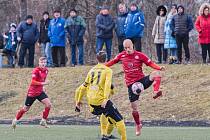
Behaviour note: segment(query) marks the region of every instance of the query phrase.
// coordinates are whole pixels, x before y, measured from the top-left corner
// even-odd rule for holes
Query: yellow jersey
[[[100,64],[100,63],[95,66],[89,71],[84,83],[78,88],[76,90],[75,98],[76,102],[81,102],[83,96],[85,95],[87,96],[88,104],[93,105],[101,105],[103,101],[108,99],[110,94],[114,91],[111,90],[112,76],[112,70],[108,67],[103,64]]]

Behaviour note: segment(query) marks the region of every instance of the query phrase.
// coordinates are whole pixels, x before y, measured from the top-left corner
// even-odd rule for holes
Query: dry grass
[[[147,120],[210,120],[210,70],[210,66],[192,65],[166,65],[167,70],[161,87],[164,91],[164,95],[161,99],[153,100],[152,97],[152,88],[150,88],[143,93],[140,98],[140,110],[142,115],[142,119]],[[46,86],[48,92],[47,92],[52,102],[53,106],[50,116],[63,116],[68,115],[70,116],[77,115],[74,111],[74,90],[82,83],[85,78],[87,73],[91,66],[80,66],[73,68],[68,67],[66,68],[50,68],[48,79],[50,81],[50,85]],[[0,69],[0,119],[9,119],[13,118],[16,112],[23,104],[31,76],[31,69]],[[114,80],[113,80],[118,93],[111,98],[124,116],[126,120],[132,120],[130,112],[129,102],[127,94],[127,89],[124,83],[122,70],[120,65],[117,65],[112,68],[114,72]],[[39,118],[43,107],[37,101],[28,113],[23,117],[28,118]],[[92,117],[90,113],[88,113],[88,107],[84,106],[82,116],[87,118]],[[148,74],[151,70],[150,68],[146,68],[144,73]]]

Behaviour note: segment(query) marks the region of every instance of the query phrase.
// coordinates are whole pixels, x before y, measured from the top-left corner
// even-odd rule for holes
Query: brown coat
[[[152,36],[153,36],[155,37],[154,42],[156,44],[164,44],[165,38],[164,28],[166,19],[166,16],[162,17],[161,16],[157,16],[154,24],[152,32]]]

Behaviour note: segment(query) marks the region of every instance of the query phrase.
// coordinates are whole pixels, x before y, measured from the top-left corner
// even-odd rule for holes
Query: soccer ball
[[[140,95],[140,92],[141,94],[144,90],[144,87],[142,83],[141,82],[137,82],[132,85],[132,90],[134,94],[139,95]]]

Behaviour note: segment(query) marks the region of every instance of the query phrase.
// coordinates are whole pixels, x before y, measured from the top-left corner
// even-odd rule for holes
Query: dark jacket
[[[98,14],[96,17],[96,36],[102,38],[111,38],[113,37],[113,33],[114,23],[113,19],[111,15],[106,15]]]
[[[5,36],[6,37],[5,41],[6,39],[5,49],[9,50],[13,52],[16,52],[17,45],[18,43],[17,39],[17,35],[15,31],[12,35],[12,32],[8,32]]]
[[[125,37],[125,29],[124,28],[126,27],[124,27],[126,19],[128,13],[127,12],[125,13],[119,13],[119,14],[116,20],[115,29],[116,33],[118,37]]]
[[[69,40],[71,45],[74,45],[78,43],[83,43],[83,37],[85,33],[86,25],[85,21],[81,16],[77,16],[75,17],[68,17],[68,18],[65,23],[65,28],[67,31],[70,37]]]
[[[37,26],[34,22],[30,25],[25,22],[27,21],[24,21],[20,23],[17,29],[17,36],[21,38],[21,42],[25,44],[33,44],[31,45],[35,44],[39,37],[39,32]]]
[[[139,11],[138,9],[134,11],[130,11],[127,16],[125,23],[125,34],[127,38],[142,37],[143,37],[144,27],[145,22],[144,21],[144,15],[142,11]]]
[[[193,28],[193,26],[192,17],[184,13],[184,10],[183,13],[180,13],[176,15],[173,17],[171,22],[170,27],[172,31],[175,35],[188,35],[189,33]],[[178,6],[181,7],[184,9],[184,7],[182,6]]]
[[[4,39],[2,34],[0,32],[0,49],[3,49],[4,47]]]
[[[47,20],[41,19],[40,22],[40,30],[39,43],[45,43],[50,42],[50,40],[48,36],[48,28],[50,23],[50,19],[48,18]]]

